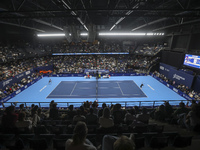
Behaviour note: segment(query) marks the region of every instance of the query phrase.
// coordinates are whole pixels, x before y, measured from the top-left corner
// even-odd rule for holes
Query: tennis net
[[[98,98],[98,77],[96,77],[96,101]]]

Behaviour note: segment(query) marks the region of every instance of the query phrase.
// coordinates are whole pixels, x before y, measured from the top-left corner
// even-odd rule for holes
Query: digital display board
[[[185,54],[185,58],[183,64],[187,66],[200,69],[200,56],[188,54]]]

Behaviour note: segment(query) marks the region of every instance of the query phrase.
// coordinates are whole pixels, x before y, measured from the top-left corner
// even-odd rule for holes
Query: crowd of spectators
[[[54,67],[53,74],[62,73],[84,73],[85,68],[86,69],[104,69],[109,70],[110,73],[118,73],[135,72],[136,69],[141,69],[145,68],[147,71],[153,60],[152,61],[150,57],[144,57],[128,55],[117,55],[113,56],[101,55],[95,56],[90,55],[86,56],[60,56],[44,57],[29,59],[24,59],[1,64],[0,73],[0,81],[3,81],[9,79],[34,68],[51,65]],[[23,78],[20,82],[5,86],[3,89],[0,89],[0,99],[1,99],[16,91],[39,76],[38,72],[33,74],[26,78],[27,79]],[[129,67],[129,66],[131,66],[131,72]]]
[[[8,63],[4,63],[0,65],[0,81],[5,80],[11,77],[13,77],[20,74],[33,68],[44,66],[46,66],[50,64],[51,64],[51,59],[48,57],[42,57],[38,58],[26,59],[14,61]]]
[[[55,41],[50,43],[48,42],[36,42],[32,43],[24,41],[17,41],[19,42],[14,42],[10,44],[6,44],[0,43],[0,63],[10,62],[11,61],[15,61],[19,59],[49,55],[53,53],[97,53],[118,52],[127,52],[132,54],[141,55],[153,56],[159,52],[163,48],[161,45],[157,46],[151,46],[153,47],[147,46],[138,46],[135,50],[135,47],[131,45],[123,45],[122,43],[112,42],[98,42],[94,44],[92,43],[83,42],[75,43],[67,43],[64,41],[55,42]]]
[[[102,55],[98,56],[58,56],[54,57],[54,61],[55,73],[83,73],[84,71],[84,69],[104,69],[108,70],[112,73],[121,72],[125,73],[128,71],[129,67],[132,68],[132,72],[134,72],[133,68],[134,69],[144,69],[144,67],[147,71],[149,68],[157,59],[153,59],[150,57],[144,57],[128,55],[117,55],[113,56]]]
[[[17,83],[12,83],[14,84],[10,86],[10,85],[5,86],[4,89],[0,89],[0,100],[8,96],[19,89],[25,86],[29,83],[36,79],[40,76],[42,75],[39,73],[32,73],[31,75],[26,78],[21,79],[21,81]]]
[[[170,102],[166,102],[151,112],[151,117],[155,119],[156,120],[162,121],[166,121],[171,124],[177,124],[181,127],[187,128],[188,130],[197,131],[199,132],[200,122],[200,102],[197,103],[197,101],[193,100],[192,99],[190,107],[189,105],[189,101],[185,106],[185,103],[181,102],[180,101],[179,106],[177,109],[173,110],[172,106],[168,103]]]
[[[102,150],[115,149],[119,146],[121,149],[126,148],[120,146],[124,146],[127,144],[134,149],[138,145],[135,142],[134,134],[144,132],[157,132],[162,133],[164,129],[157,128],[158,125],[152,124],[148,127],[149,122],[150,118],[157,120],[155,121],[167,122],[171,124],[178,124],[185,128],[189,130],[198,131],[200,124],[200,104],[193,101],[190,106],[185,106],[185,104],[181,102],[178,108],[174,109],[168,102],[166,102],[158,107],[153,109],[141,108],[135,107],[123,109],[120,104],[117,104],[109,106],[105,103],[103,103],[100,109],[97,102],[90,102],[86,101],[83,106],[75,108],[71,105],[65,110],[57,108],[57,104],[52,100],[49,106],[49,109],[44,109],[40,108],[36,105],[32,104],[30,108],[26,107],[22,103],[16,110],[15,106],[10,106],[1,111],[1,132],[7,134],[30,134],[34,133],[37,134],[39,128],[40,130],[40,134],[73,134],[71,139],[66,140],[65,149],[69,150],[74,148],[97,149],[102,148]],[[105,135],[97,145],[86,138],[88,133],[97,134],[103,134]],[[63,125],[67,127],[63,130],[54,130],[54,127],[59,127],[59,125],[57,126],[56,122],[61,121]],[[130,133],[130,139],[126,136],[114,136],[108,135],[111,133],[117,133],[120,135],[124,133]],[[119,143],[119,141],[123,141],[126,143]],[[52,125],[47,124],[50,122]]]
[[[26,133],[28,134],[37,132],[37,127],[44,127],[42,133],[48,134],[54,131],[47,127],[44,121],[53,120],[60,120],[64,122],[68,121],[67,125],[68,130],[64,131],[64,133],[70,132],[71,134],[73,130],[73,138],[66,141],[66,149],[70,149],[73,147],[85,147],[92,145],[90,141],[86,140],[86,136],[88,132],[87,125],[95,125],[99,133],[101,132],[105,132],[110,130],[117,131],[117,127],[121,124],[125,124],[126,120],[130,122],[130,127],[133,127],[137,125],[144,125],[148,123],[150,116],[147,112],[147,108],[143,108],[141,112],[140,111],[136,113],[135,109],[133,108],[127,111],[122,109],[120,104],[113,105],[110,107],[104,103],[102,109],[97,108],[98,104],[97,102],[92,103],[92,104],[87,101],[84,105],[79,108],[74,109],[73,105],[70,105],[69,109],[66,109],[64,112],[59,110],[56,103],[53,100],[50,105],[48,110],[44,110],[40,108],[36,105],[32,104],[30,108],[24,107],[24,104],[21,104],[19,108],[16,109],[14,105],[8,107],[3,110],[1,117],[1,132],[8,134],[17,134]],[[131,118],[129,111],[133,112]],[[97,147],[92,146],[94,150]]]
[[[191,89],[187,86],[182,84],[178,84],[174,81],[169,79],[165,76],[157,71],[153,72],[153,75],[155,75],[164,81],[168,83],[182,91],[184,93],[190,96],[190,97],[195,99],[196,100],[200,100],[200,93],[196,92],[192,89]]]
[[[138,45],[136,49],[131,51],[131,53],[138,55],[149,56],[153,56],[157,54],[159,52],[164,49],[163,45],[152,46],[146,45]]]

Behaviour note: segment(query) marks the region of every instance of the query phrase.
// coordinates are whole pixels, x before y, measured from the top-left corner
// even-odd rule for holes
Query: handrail
[[[128,105],[131,103],[138,103],[137,107],[141,107],[143,106],[142,103],[152,103],[152,105],[149,105],[145,107],[150,107],[154,108],[156,105],[157,107],[156,103],[159,103],[159,106],[162,101],[163,103],[167,101],[170,103],[171,102],[177,102],[175,101],[184,102],[188,102],[188,100],[160,100],[156,101],[154,100],[150,100],[148,101],[115,101],[117,102],[110,101],[106,101],[98,102],[98,104],[101,104],[106,103],[108,106],[109,104],[112,105],[114,103],[115,104],[119,103],[123,105],[121,106],[125,108],[129,107],[133,107],[135,105]],[[40,108],[41,107],[45,107],[41,105],[42,104],[50,104],[50,102],[6,102],[3,104],[7,104],[16,105],[18,108],[17,104],[25,104],[23,105],[27,106],[27,104],[38,104]],[[69,107],[69,103],[70,105],[72,104],[76,107],[77,107],[76,103],[77,104],[82,104],[80,105],[78,105],[78,108],[80,106],[84,104],[84,102],[82,101],[78,102],[55,102],[58,103],[63,103],[67,105],[61,107]],[[174,105],[173,104],[171,105],[176,106],[178,105]],[[101,107],[101,105],[98,106]],[[44,106],[46,107],[48,106]]]

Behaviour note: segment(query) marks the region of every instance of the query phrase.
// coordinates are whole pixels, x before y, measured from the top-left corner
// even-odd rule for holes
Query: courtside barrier
[[[19,89],[8,96],[0,100],[1,103],[5,103],[6,102],[12,98],[16,95],[20,93],[35,83],[41,79],[43,77],[38,77],[38,78],[34,80],[26,85],[20,88]]]
[[[125,107],[128,107],[130,103],[134,103],[138,105],[136,106],[143,106],[144,103],[152,103],[152,107],[159,105],[162,103],[163,103],[167,100],[153,101],[155,100],[150,101],[152,100],[148,101],[129,101],[123,102],[125,101],[119,102],[121,101],[113,102],[104,102],[111,105],[116,103],[120,103],[124,104]],[[178,89],[169,84],[158,77],[150,73],[150,75],[160,82],[162,83],[169,88],[186,99],[181,101],[186,102],[189,100],[193,100],[193,98],[189,97],[189,96]],[[2,103],[6,103],[4,102],[10,103],[14,103],[12,102],[6,102],[15,96],[16,95],[20,93],[24,90],[38,81],[44,77],[38,77],[38,78],[29,83],[25,86],[19,89],[13,93],[6,97],[1,100],[0,101]],[[84,74],[56,74],[54,75],[45,75],[43,76],[56,77],[83,77],[86,75]],[[112,73],[109,75],[114,76],[143,76],[148,74],[138,73]],[[75,104],[77,103],[82,104],[85,102],[55,102],[58,103],[64,103],[66,104],[65,107],[68,107],[70,103],[71,104]],[[20,102],[20,104],[23,103],[26,105],[26,104],[31,103],[38,103],[39,107],[42,104],[48,103],[49,105],[49,102]],[[168,100],[169,102],[179,101],[181,100]],[[103,102],[98,102],[101,103],[105,103]]]
[[[187,100],[194,100],[194,98],[192,98],[186,94],[181,91],[170,84],[164,81],[155,75],[154,76],[151,72],[150,75],[163,84],[178,94],[183,97]]]

